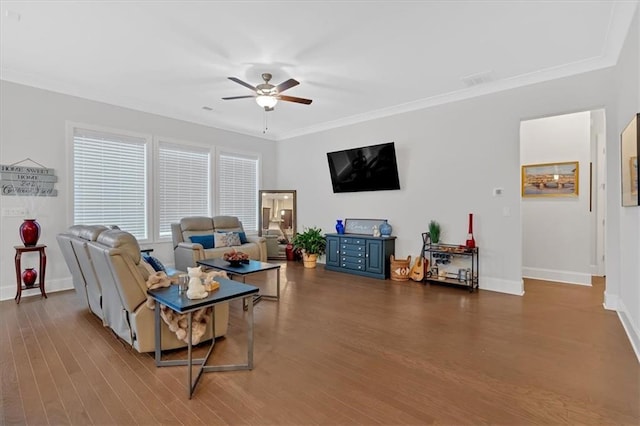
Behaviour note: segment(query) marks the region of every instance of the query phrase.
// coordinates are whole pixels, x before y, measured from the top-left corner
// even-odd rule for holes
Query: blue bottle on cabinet
[[[335,227],[337,233],[340,234],[344,234],[345,229],[343,223],[342,223],[343,221],[338,219],[336,224]]]

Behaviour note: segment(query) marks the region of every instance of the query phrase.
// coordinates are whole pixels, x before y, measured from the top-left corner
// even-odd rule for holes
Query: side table
[[[16,251],[15,260],[15,264],[17,288],[17,293],[14,299],[18,305],[21,299],[22,290],[34,288],[39,288],[42,296],[47,297],[45,290],[46,255],[45,251],[46,245],[36,245],[34,246],[14,246]],[[38,283],[33,286],[29,287],[22,285],[21,260],[22,253],[29,252],[35,252],[35,251],[39,252],[39,265],[38,276],[39,278]]]

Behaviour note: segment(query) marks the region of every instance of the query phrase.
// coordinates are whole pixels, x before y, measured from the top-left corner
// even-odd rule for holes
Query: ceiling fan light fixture
[[[275,97],[266,95],[260,95],[256,97],[256,101],[259,106],[265,108],[272,108],[276,105],[278,100]]]

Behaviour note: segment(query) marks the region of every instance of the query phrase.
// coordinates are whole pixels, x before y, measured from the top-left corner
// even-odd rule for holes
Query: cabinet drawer
[[[344,252],[348,251],[353,252],[365,252],[365,245],[345,244],[341,244],[341,250]]]
[[[357,250],[343,249],[341,252],[341,254],[345,256],[349,256],[361,258],[365,257],[365,251],[363,250]]]
[[[341,262],[344,263],[360,264],[360,265],[364,264],[365,260],[364,258],[353,257],[347,256],[342,256],[341,258]]]
[[[340,266],[346,269],[356,270],[360,270],[360,271],[364,270],[365,266],[364,264],[360,264],[351,262],[341,261]]]
[[[340,239],[340,243],[343,244],[365,245],[365,239],[360,238],[348,237],[344,237]]]

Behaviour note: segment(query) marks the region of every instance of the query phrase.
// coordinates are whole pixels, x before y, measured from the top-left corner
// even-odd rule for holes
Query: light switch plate
[[[25,217],[27,213],[26,208],[20,207],[14,207],[10,208],[2,208],[2,216],[5,217]]]

